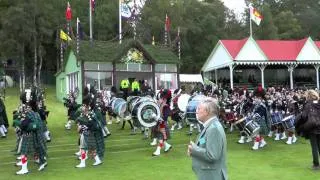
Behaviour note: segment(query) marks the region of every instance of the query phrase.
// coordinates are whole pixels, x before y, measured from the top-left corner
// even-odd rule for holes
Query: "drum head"
[[[197,122],[196,111],[197,108],[200,102],[201,101],[195,101],[191,100],[193,101],[189,101],[188,106],[186,108],[185,118],[189,121],[192,122]]]
[[[121,117],[123,117],[127,107],[126,105],[126,101],[124,99],[120,98],[117,98],[113,100],[112,103],[112,109],[114,113]]]
[[[160,110],[158,106],[155,102],[149,101],[141,102],[143,101],[139,102],[135,105],[133,110],[132,113],[132,118],[135,122],[133,123],[138,124],[139,124],[144,127],[152,127],[156,125],[157,123],[157,121],[160,117]]]
[[[180,111],[185,112],[188,105],[189,100],[191,96],[187,94],[181,94],[178,99],[177,104]]]

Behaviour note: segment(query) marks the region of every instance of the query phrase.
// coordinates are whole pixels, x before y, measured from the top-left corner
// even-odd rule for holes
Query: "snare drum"
[[[239,120],[234,123],[234,125],[238,128],[240,132],[244,131],[246,123],[246,118],[243,118]]]
[[[258,134],[260,129],[260,125],[256,122],[253,120],[251,120],[247,122],[245,126],[245,133],[249,136],[253,137],[257,135]]]
[[[288,116],[284,118],[283,117],[282,124],[285,130],[291,130],[295,129],[294,123],[295,121],[295,116],[293,115],[289,115],[291,116]]]
[[[281,112],[273,112],[271,115],[271,125],[277,125],[281,123],[282,123],[282,121],[283,117]]]

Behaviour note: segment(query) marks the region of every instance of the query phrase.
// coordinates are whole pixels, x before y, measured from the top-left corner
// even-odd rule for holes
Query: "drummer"
[[[269,130],[267,129],[269,129],[267,125],[267,109],[264,100],[265,92],[261,84],[259,84],[257,89],[254,92],[254,107],[252,117],[257,121],[260,126],[260,130],[258,134],[256,136],[255,134],[255,139],[254,144],[252,148],[254,150],[259,150],[257,149],[262,148],[267,144],[263,136],[267,134]]]
[[[155,152],[153,152],[152,156],[159,156],[160,154],[161,149],[164,148],[164,152],[168,152],[172,147],[173,146],[166,141],[169,139],[170,133],[168,127],[168,119],[170,112],[170,104],[169,106],[172,97],[171,92],[170,90],[166,89],[165,89],[161,92],[160,97],[158,103],[160,107],[161,118],[158,121],[157,125],[152,128],[152,131],[153,141],[150,145],[156,145],[158,140],[158,144]]]
[[[174,131],[175,127],[178,126],[178,130],[182,129],[182,118],[180,114],[183,112],[179,109],[178,104],[178,100],[180,97],[180,95],[184,93],[184,87],[180,88],[182,89],[176,89],[174,92],[174,96],[172,100],[172,107],[171,118],[174,122],[174,123],[171,128],[171,131]]]
[[[287,112],[286,116],[288,117],[288,116],[292,115],[294,119],[298,114],[299,112],[298,101],[298,97],[293,94],[292,94],[287,97],[288,105]],[[286,131],[288,134],[288,138],[286,142],[286,144],[291,145],[292,143],[296,143],[297,139],[295,135],[295,129],[293,128],[289,129],[286,129]]]

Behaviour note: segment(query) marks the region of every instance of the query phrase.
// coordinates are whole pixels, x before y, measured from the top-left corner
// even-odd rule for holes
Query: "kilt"
[[[39,157],[42,157],[47,156],[47,152],[46,139],[45,140],[44,136],[43,132],[42,132],[38,130],[39,131],[34,132],[35,141],[33,142],[35,143],[34,146],[35,150],[39,155]]]
[[[163,124],[159,124],[159,122],[156,126],[152,127],[151,136],[151,138],[157,138],[162,140],[166,140],[170,138],[170,132],[166,121],[164,121]]]
[[[3,117],[2,116],[1,114],[0,116],[0,126],[3,125],[7,124],[6,123]]]
[[[34,151],[35,153],[34,143],[35,145],[34,140],[33,133],[24,133],[21,137],[21,139],[19,143],[18,149],[18,153],[19,151],[21,155],[33,155]]]
[[[267,121],[265,117],[263,116],[264,117],[260,117],[256,119],[256,120],[260,126],[260,134],[263,135],[267,135],[269,133],[269,129]]]
[[[177,109],[173,109],[175,110],[172,110],[171,119],[176,122],[180,122],[182,119],[179,114],[181,112]]]
[[[102,132],[102,128],[101,131],[96,131],[92,134],[94,134],[94,136],[96,143],[96,152],[99,157],[100,158],[102,159],[104,157],[105,147],[104,137]]]

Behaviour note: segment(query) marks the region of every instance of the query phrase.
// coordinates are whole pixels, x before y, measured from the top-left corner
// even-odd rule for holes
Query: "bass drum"
[[[204,99],[205,99],[206,96],[202,95],[197,95],[192,97],[191,97],[190,101],[189,101],[187,106],[186,109],[185,117],[189,122],[193,123],[197,122],[196,114],[196,110],[200,102]]]
[[[112,99],[111,103],[111,107],[112,111],[120,117],[124,117],[124,114],[127,108],[127,105],[125,100],[121,98],[116,98]]]
[[[183,112],[186,112],[186,108],[187,108],[189,100],[191,96],[188,94],[181,94],[178,98],[177,103],[179,110]]]
[[[149,128],[155,126],[157,123],[157,121],[160,117],[160,110],[158,106],[155,102],[149,101],[143,101],[141,100],[135,104],[131,113],[131,117],[133,121],[134,126],[139,127],[145,127]]]
[[[135,104],[136,104],[140,97],[138,96],[131,96],[127,98],[127,104],[128,112],[130,112],[131,113],[133,109],[134,105]]]

